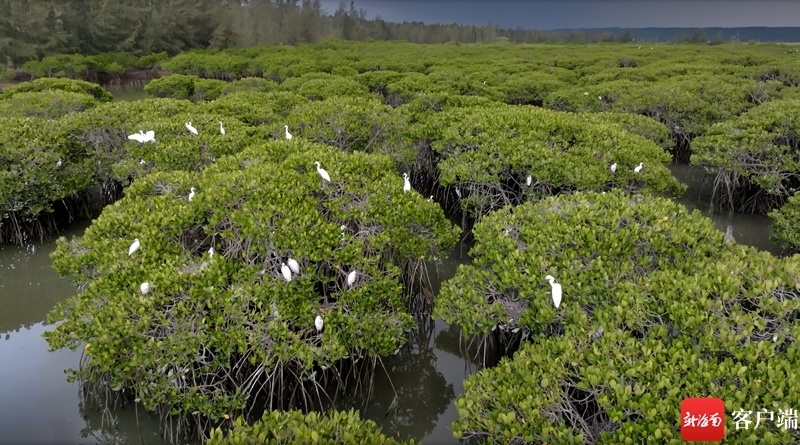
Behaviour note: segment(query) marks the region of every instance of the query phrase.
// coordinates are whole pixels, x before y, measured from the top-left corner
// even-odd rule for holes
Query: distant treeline
[[[88,55],[113,52],[120,52],[139,56],[163,52],[173,55],[182,51],[199,48],[224,48],[238,46],[315,43],[328,39],[361,40],[404,40],[416,43],[441,43],[445,42],[484,43],[503,41],[526,43],[573,43],[659,41],[722,43],[737,38],[741,40],[778,41],[800,41],[800,28],[685,29],[669,28],[567,30],[509,29],[497,27],[490,22],[485,26],[412,22],[394,23],[378,18],[367,20],[365,10],[356,7],[356,3],[341,1],[333,16],[323,11],[319,0],[92,0],[0,0],[0,55],[6,66],[11,67],[50,55],[78,53]]]

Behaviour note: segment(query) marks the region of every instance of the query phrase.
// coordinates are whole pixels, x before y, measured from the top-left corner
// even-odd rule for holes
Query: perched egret
[[[347,283],[348,287],[352,287],[356,280],[357,275],[357,271],[353,270],[348,274],[347,279]]]
[[[457,186],[455,189],[456,194],[459,199],[461,199],[462,196],[459,188]]]
[[[287,282],[291,282],[292,280],[292,274],[290,269],[285,263],[281,263],[281,272],[284,278]]]
[[[315,320],[315,327],[318,332],[322,331],[322,330],[324,326],[324,321],[322,317],[318,315]]]
[[[139,163],[140,165],[144,165],[146,163],[144,159],[140,159]]]
[[[59,169],[62,165],[62,160],[60,157],[57,163],[57,167],[59,167]]]
[[[198,134],[198,130],[193,126],[192,126],[191,122],[186,122],[185,125],[188,130],[192,133],[196,135]]]
[[[289,258],[287,262],[288,265],[294,274],[299,274],[300,272],[300,268],[299,263],[295,260],[291,258]]]
[[[429,202],[431,202],[433,199],[433,195],[432,195],[426,200]]]
[[[140,129],[139,133],[135,133],[128,136],[129,141],[130,140],[135,140],[141,143],[147,142],[146,141],[146,134],[141,130]]]
[[[140,241],[137,239],[139,238],[135,238],[132,244],[130,245],[129,250],[129,256],[133,254],[135,252],[140,248]]]
[[[209,258],[213,258],[215,251],[213,247],[214,246],[210,247],[208,251],[209,257]]]
[[[736,243],[736,241],[733,235],[733,227],[734,226],[731,225],[727,226],[727,230],[724,237],[724,243],[728,244],[731,243]]]
[[[585,95],[583,96],[587,96],[590,94],[587,92],[582,93]]]
[[[316,166],[317,171],[324,181],[330,181],[330,177],[327,171],[321,168],[319,161],[315,161],[314,163]]]
[[[403,173],[404,182],[403,191],[404,193],[409,191],[411,190],[411,186],[408,174],[407,173]]]
[[[611,164],[610,169],[612,173],[615,173],[617,168],[617,166],[616,162],[615,162]]]
[[[288,129],[288,125],[286,125],[284,126],[285,132],[285,137],[287,140],[291,140],[292,138],[292,136]]]
[[[188,196],[188,200],[190,203],[193,199],[195,195],[195,189],[196,188],[192,187],[190,188],[190,192]]]
[[[527,186],[531,186],[532,182],[532,176],[528,175],[526,179],[526,184]]]
[[[226,132],[221,121],[219,122],[220,128],[220,133],[223,135],[227,134],[226,133]]]
[[[638,173],[642,170],[643,166],[643,163],[639,163],[634,169],[634,173]]]
[[[562,288],[560,284],[555,282],[554,283],[555,279],[552,275],[548,275],[544,278],[550,282],[551,288],[552,299],[555,306],[558,310],[562,299]]]
[[[146,295],[149,292],[150,288],[150,284],[147,282],[143,282],[140,286],[140,290],[142,294],[142,295]]]

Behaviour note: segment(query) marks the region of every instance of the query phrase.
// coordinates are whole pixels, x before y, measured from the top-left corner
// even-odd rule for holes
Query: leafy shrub
[[[455,438],[483,437],[483,443],[679,443],[676,409],[684,397],[716,396],[726,401],[726,410],[757,409],[785,410],[797,405],[798,382],[788,377],[800,360],[795,340],[800,333],[800,323],[794,315],[800,308],[796,283],[800,277],[800,257],[778,259],[745,245],[723,245],[723,236],[698,212],[688,213],[684,207],[661,198],[632,198],[619,191],[603,193],[577,193],[505,209],[487,217],[475,227],[474,264],[460,267],[455,277],[444,284],[433,314],[460,324],[466,333],[484,333],[528,339],[512,358],[502,359],[499,365],[471,376],[465,384],[466,394],[456,401],[460,419],[453,424]],[[757,430],[728,430],[728,438],[778,444],[798,441],[798,433],[769,424]],[[563,300],[557,310],[550,299],[545,274],[554,275],[563,286]],[[760,384],[765,377],[776,382],[768,386]]]
[[[4,100],[10,98],[19,93],[49,91],[57,90],[66,92],[87,94],[90,95],[100,102],[109,102],[113,99],[113,95],[98,85],[81,80],[48,78],[44,78],[23,83],[4,89],[0,95],[0,100]]]
[[[461,205],[472,217],[479,218],[493,210],[550,195],[578,190],[603,190],[616,187],[632,190],[648,189],[658,193],[675,194],[682,192],[683,188],[664,165],[670,157],[652,142],[624,130],[616,124],[591,122],[578,115],[554,112],[537,108],[496,105],[489,107],[455,108],[431,115],[428,120],[420,124],[423,139],[430,141],[432,150],[440,156],[441,184],[457,186],[462,194]],[[632,171],[641,161],[647,168],[639,174]],[[617,163],[618,169],[615,174],[609,170],[611,163]],[[531,176],[531,184],[527,185],[527,176]]]
[[[693,144],[695,163],[716,176],[714,187],[715,205],[719,208],[727,208],[746,213],[766,213],[783,204],[800,182],[797,173],[800,169],[800,99],[765,102],[739,117],[712,126],[706,134],[697,138]]]
[[[338,371],[333,366],[342,359],[390,355],[402,345],[414,319],[408,312],[411,302],[403,291],[401,276],[419,268],[420,258],[440,254],[455,244],[458,233],[435,203],[427,202],[420,194],[402,192],[402,178],[391,172],[392,162],[385,156],[343,153],[310,142],[281,140],[259,145],[232,157],[223,157],[200,173],[162,172],[141,177],[128,188],[124,198],[104,211],[80,239],[60,239],[52,256],[55,269],[75,281],[81,293],[56,306],[48,320],[65,320],[45,336],[54,350],[86,343],[87,360],[72,375],[115,391],[132,390],[147,408],[190,418],[193,413],[214,420],[239,412],[251,403],[253,382],[277,388],[270,403],[307,404],[310,394],[297,394],[295,384],[313,381],[314,373]],[[294,257],[301,265],[301,272],[288,284],[281,275],[281,264]],[[319,160],[334,182],[322,184],[313,162]],[[134,237],[141,241],[141,250],[128,256],[127,249]],[[324,316],[325,330],[320,334],[314,328],[315,315]],[[358,270],[354,286],[344,285],[347,274]],[[143,281],[154,288],[145,296],[138,290]],[[191,186],[197,193],[192,201],[186,200]],[[211,246],[217,251],[213,258],[207,252]]]
[[[95,106],[98,102],[90,95],[82,93],[77,93],[55,90],[18,93],[0,101],[0,117],[39,117],[51,119],[56,119],[64,115],[85,110]]]
[[[50,233],[54,224],[47,218],[54,210],[54,204],[66,200],[87,190],[92,182],[93,166],[82,145],[76,142],[60,129],[56,121],[34,118],[0,118],[0,205],[0,242],[22,242],[26,235],[37,240]]]
[[[219,98],[223,88],[228,85],[224,81],[212,79],[202,79],[196,76],[175,74],[152,80],[146,85],[144,89],[151,97],[156,97],[182,99],[189,99],[193,101],[212,100]]]
[[[219,427],[215,429],[206,443],[208,445],[223,445],[290,444],[303,445],[311,443],[335,445],[342,444],[373,444],[377,445],[416,444],[415,440],[399,442],[382,434],[377,425],[372,420],[362,420],[356,410],[341,412],[334,412],[322,415],[312,412],[305,415],[298,411],[281,412],[271,411],[265,413],[260,420],[250,426],[237,419],[234,428],[225,435]]]

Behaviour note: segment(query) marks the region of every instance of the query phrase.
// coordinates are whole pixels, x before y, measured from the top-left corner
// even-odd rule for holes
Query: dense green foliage
[[[85,341],[88,359],[75,374],[82,379],[107,382],[113,390],[132,389],[146,408],[187,416],[199,413],[212,419],[246,408],[253,389],[274,384],[290,393],[291,380],[313,381],[315,365],[327,370],[345,358],[389,356],[402,345],[413,322],[402,287],[402,271],[419,258],[438,255],[455,244],[457,233],[438,206],[415,193],[402,193],[402,179],[391,172],[393,163],[386,157],[359,153],[347,154],[308,142],[275,141],[220,160],[199,174],[155,173],[140,178],[127,189],[125,198],[105,210],[79,240],[60,239],[53,255],[54,268],[74,279],[81,293],[56,306],[50,321],[66,320],[47,336],[52,348],[75,347]],[[288,284],[281,275],[281,265],[290,257],[299,261],[302,271]],[[313,164],[317,159],[327,168],[333,182],[323,184]],[[314,330],[315,315],[325,318],[325,330],[321,335]],[[141,241],[141,250],[129,256],[127,249],[135,237]],[[354,286],[345,285],[346,274],[356,269],[358,274]],[[144,296],[138,287],[146,281],[154,288]],[[197,188],[193,201],[188,201],[189,187]],[[213,258],[207,252],[211,246],[217,251]]]
[[[67,199],[87,190],[92,180],[91,160],[86,154],[84,147],[75,143],[60,130],[58,122],[40,118],[0,118],[0,178],[0,242],[12,242],[19,245],[29,238],[37,239],[46,235],[52,228],[52,220],[45,217],[54,211],[55,207]],[[0,101],[0,110],[4,109],[4,101]],[[20,93],[26,95],[40,93]]]
[[[220,428],[215,429],[206,443],[208,445],[255,445],[278,444],[296,445],[315,444],[331,445],[348,444],[392,445],[403,444],[416,444],[415,440],[404,441],[400,442],[383,435],[375,423],[369,420],[362,420],[356,411],[335,412],[325,415],[319,415],[313,412],[305,415],[298,411],[279,412],[273,411],[264,414],[261,420],[255,422],[251,425],[246,425],[238,418],[234,427],[225,435]]]
[[[379,18],[367,19],[365,10],[358,8],[354,2],[341,1],[333,14],[323,11],[321,0],[249,0],[245,2],[228,2],[221,0],[165,0],[158,2],[139,0],[116,2],[72,0],[5,0],[2,4],[3,17],[0,22],[0,53],[5,63],[17,64],[25,61],[78,53],[85,61],[75,66],[117,75],[132,66],[147,67],[147,61],[134,57],[160,52],[176,53],[197,48],[213,49],[262,45],[287,45],[319,43],[333,39],[354,40],[402,40],[417,43],[444,43],[451,42],[474,43],[565,43],[632,42],[636,38],[631,30],[601,30],[541,31],[537,29],[503,29],[490,22],[486,25],[430,24],[415,22],[391,23]],[[665,38],[663,32],[637,40],[707,43],[718,44],[728,39],[732,43],[738,43],[739,29],[734,35],[722,37],[728,30],[720,30],[709,36],[700,28],[689,34],[673,28]],[[792,31],[784,35],[762,31],[757,38],[762,41],[792,41]],[[30,67],[31,71],[48,72],[46,65]],[[110,59],[103,54],[114,54]]]
[[[75,93],[80,93],[89,95],[101,102],[107,102],[112,100],[113,96],[107,91],[99,85],[81,80],[52,78],[47,78],[43,79],[37,79],[33,81],[20,84],[4,89],[0,94],[0,100],[6,100],[20,93],[52,91],[54,90]]]
[[[778,210],[768,213],[773,220],[772,228],[774,240],[782,245],[790,251],[795,252],[800,251],[800,195],[796,192],[788,198],[786,204]]]
[[[566,193],[576,190],[602,190],[617,186],[630,191],[645,189],[663,193],[677,193],[683,190],[663,164],[669,161],[669,156],[657,145],[641,137],[629,133],[617,125],[603,122],[599,119],[585,120],[579,115],[526,107],[499,105],[488,107],[456,108],[437,113],[421,125],[422,138],[431,141],[433,151],[441,157],[441,184],[458,187],[463,198],[460,205],[477,218],[506,205],[513,205],[558,193]],[[639,173],[632,171],[641,162],[648,166]],[[616,173],[608,169],[612,163],[618,164]],[[531,184],[527,184],[527,176],[531,176]]]
[[[465,395],[457,401],[460,418],[453,426],[456,438],[478,435],[487,443],[681,443],[676,413],[683,397],[715,396],[725,400],[728,413],[740,409],[788,410],[799,403],[797,382],[790,377],[800,361],[796,341],[800,328],[796,315],[799,308],[800,257],[778,259],[747,246],[722,244],[722,237],[703,216],[659,198],[634,199],[618,191],[601,194],[575,193],[492,213],[475,227],[474,265],[462,266],[441,293],[435,313],[461,325],[467,332],[518,331],[529,340],[513,357],[468,378]],[[769,424],[754,430],[735,430],[728,425],[727,439],[779,444],[798,441],[798,433]],[[563,286],[564,298],[558,310],[550,300],[544,274],[553,274]]]
[[[48,233],[41,216],[100,187],[106,208],[80,239],[60,240],[52,261],[59,272],[75,280],[79,292],[50,313],[50,321],[64,320],[47,336],[52,348],[85,346],[86,356],[74,376],[117,394],[133,395],[151,410],[192,420],[203,434],[252,408],[312,407],[344,372],[368,368],[403,345],[419,308],[424,260],[444,255],[460,234],[445,218],[464,215],[476,221],[472,264],[461,267],[434,302],[434,315],[459,325],[465,334],[489,335],[514,355],[469,380],[454,429],[459,437],[482,436],[490,442],[611,443],[669,441],[677,438],[674,412],[681,398],[707,388],[737,408],[793,406],[796,389],[790,379],[760,390],[757,375],[778,376],[795,366],[797,258],[776,259],[740,245],[728,245],[705,218],[665,199],[684,190],[664,164],[690,157],[708,168],[726,188],[714,201],[741,210],[756,201],[768,211],[788,199],[789,205],[776,216],[775,234],[789,247],[796,246],[796,131],[800,64],[777,45],[711,47],[614,45],[586,47],[330,42],[311,46],[192,51],[157,63],[174,72],[147,85],[148,99],[121,103],[90,83],[45,79],[5,90],[0,101],[0,207],[0,235],[19,244],[35,224]],[[260,440],[263,432],[276,441],[338,440],[361,422],[344,413],[307,417],[269,412],[260,423],[233,431]],[[547,273],[564,285],[564,301],[558,310],[550,303]],[[68,56],[48,70],[77,73],[87,69],[78,56]],[[798,438],[766,428],[757,439],[787,443]],[[280,268],[292,257],[303,269],[287,283]],[[139,143],[127,136],[153,130],[154,142]],[[314,160],[329,172],[333,182],[321,182]],[[413,191],[403,193],[403,172],[410,174]],[[130,257],[126,250],[135,237],[143,246]],[[313,326],[317,314],[326,322],[321,334]],[[352,270],[358,270],[354,287],[344,283]],[[113,64],[119,54],[97,59]]]
[[[765,213],[783,204],[792,192],[800,186],[800,98],[767,102],[734,119],[727,120],[709,129],[707,133],[697,139],[693,145],[696,155],[694,161],[716,175],[715,194],[730,207],[740,211]]]

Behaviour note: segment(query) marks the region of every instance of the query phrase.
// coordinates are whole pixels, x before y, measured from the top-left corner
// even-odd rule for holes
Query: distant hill
[[[745,27],[731,28],[717,27],[695,28],[681,28],[677,27],[667,28],[650,27],[646,28],[616,28],[592,28],[547,30],[551,32],[568,33],[577,31],[581,32],[602,33],[606,32],[618,37],[628,30],[633,33],[635,40],[641,42],[696,41],[693,37],[700,37],[699,30],[705,32],[705,40],[710,41],[718,40],[727,41],[734,39],[744,42],[753,40],[761,42],[800,42],[800,27]]]

